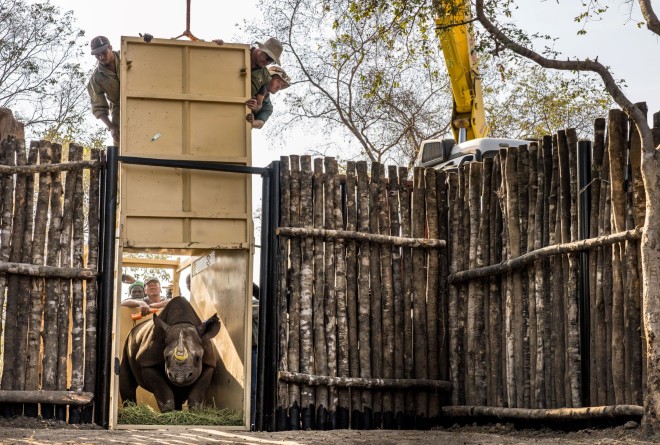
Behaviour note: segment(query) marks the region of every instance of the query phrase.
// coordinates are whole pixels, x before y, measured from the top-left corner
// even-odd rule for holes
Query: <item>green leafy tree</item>
[[[594,119],[605,116],[613,104],[611,97],[604,91],[599,79],[583,73],[566,73],[550,72],[527,61],[511,64],[506,69],[494,57],[486,55],[481,61],[482,69],[485,108],[490,129],[489,137],[524,139],[537,138],[553,133],[560,128],[575,128],[580,138],[589,138],[593,132]]]
[[[24,122],[27,135],[39,135],[47,131],[60,135],[77,135],[86,133],[83,123],[88,113],[88,100],[85,89],[85,73],[77,61],[83,52],[80,40],[85,33],[77,28],[71,11],[63,13],[48,2],[28,3],[24,0],[0,0],[0,97],[0,107],[12,108],[18,120]]]

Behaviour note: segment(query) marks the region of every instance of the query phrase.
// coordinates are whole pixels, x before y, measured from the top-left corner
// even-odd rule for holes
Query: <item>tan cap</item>
[[[280,57],[283,51],[282,46],[278,39],[272,37],[263,42],[256,42],[259,49],[265,52],[274,60],[276,64],[280,65]]]
[[[289,87],[291,83],[291,79],[290,78],[287,74],[284,69],[277,65],[270,65],[269,67],[268,65],[268,70],[271,76],[277,76],[281,78],[283,80],[284,84],[281,89],[287,88]]]

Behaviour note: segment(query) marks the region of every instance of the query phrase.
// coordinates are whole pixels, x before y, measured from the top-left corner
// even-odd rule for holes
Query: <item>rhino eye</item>
[[[197,354],[194,355],[194,360],[195,364],[199,364],[199,363],[201,359],[201,357]]]

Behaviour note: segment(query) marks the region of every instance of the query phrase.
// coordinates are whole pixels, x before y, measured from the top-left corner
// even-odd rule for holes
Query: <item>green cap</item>
[[[141,281],[134,281],[129,287],[129,291],[128,289],[129,294],[131,293],[133,288],[137,287],[141,287],[144,291],[144,283]]]

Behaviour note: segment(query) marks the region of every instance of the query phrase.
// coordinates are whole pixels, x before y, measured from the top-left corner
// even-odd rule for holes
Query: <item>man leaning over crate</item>
[[[119,146],[120,100],[120,84],[119,73],[120,55],[118,51],[113,51],[107,36],[97,36],[90,41],[91,54],[96,58],[98,62],[88,81],[87,88],[91,101],[93,115],[104,123],[112,135],[114,145]]]

